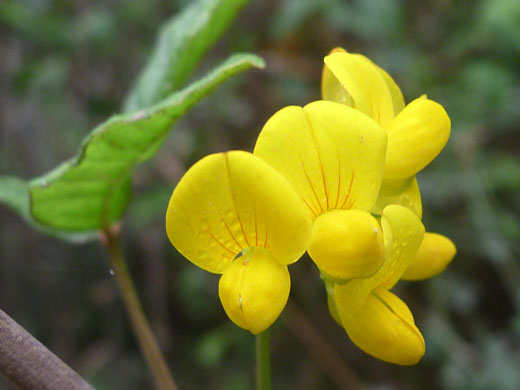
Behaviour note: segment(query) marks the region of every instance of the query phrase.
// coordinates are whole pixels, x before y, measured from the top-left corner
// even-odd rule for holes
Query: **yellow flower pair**
[[[426,233],[420,220],[422,209],[418,186],[414,176],[438,154],[449,138],[450,122],[443,108],[431,100],[420,98],[405,107],[400,90],[388,74],[363,57],[337,49],[326,57],[322,83],[323,101],[314,102],[304,107],[288,106],[271,117],[260,133],[253,154],[237,151],[208,156],[194,165],[179,182],[171,198],[166,217],[167,232],[171,242],[185,257],[203,269],[220,274],[219,294],[223,307],[232,321],[256,335],[274,323],[286,304],[291,286],[287,265],[296,261],[307,251],[320,270],[326,282],[331,313],[357,346],[374,356],[398,364],[415,364],[424,353],[424,342],[405,303],[388,291],[401,279],[420,279],[434,275],[443,270],[456,252],[453,243],[443,236]]]

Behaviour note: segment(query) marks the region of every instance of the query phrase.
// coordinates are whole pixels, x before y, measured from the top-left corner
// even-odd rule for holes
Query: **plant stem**
[[[57,390],[61,389],[78,390],[95,390],[87,382],[49,350],[4,312],[0,310],[0,373],[4,375],[14,384],[23,389],[32,390]]]
[[[270,355],[270,330],[269,328],[256,336],[256,353],[257,365],[256,390],[271,390],[271,378]]]
[[[122,253],[119,241],[119,232],[115,230],[106,230],[104,236],[107,249],[109,254],[111,266],[118,286],[124,302],[125,307],[138,342],[150,368],[156,384],[160,390],[176,390],[177,386],[161,352],[159,347],[146,318],[138,297],[127,266],[126,261]]]

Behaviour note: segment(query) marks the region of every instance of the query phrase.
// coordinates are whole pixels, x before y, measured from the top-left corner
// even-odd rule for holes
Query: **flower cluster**
[[[167,212],[166,225],[169,240],[186,258],[205,270],[220,274],[219,295],[225,311],[235,324],[256,334],[268,328],[277,318],[286,304],[290,288],[288,265],[298,260],[306,251],[319,269],[327,290],[329,311],[356,345],[366,352],[385,361],[405,365],[417,363],[425,351],[424,341],[406,304],[390,291],[399,280],[418,280],[434,276],[443,270],[456,254],[455,245],[445,236],[426,232],[421,222],[422,203],[415,175],[435,158],[445,145],[450,134],[450,120],[441,105],[423,96],[405,106],[401,91],[392,78],[364,56],[336,49],[325,57],[322,79],[322,100],[310,103],[304,107],[292,106],[281,109],[268,120],[258,137],[253,154],[239,151],[210,155],[191,167],[174,190]]]

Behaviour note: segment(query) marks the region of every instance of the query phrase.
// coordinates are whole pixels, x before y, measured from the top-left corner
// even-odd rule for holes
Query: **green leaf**
[[[23,180],[19,178],[11,176],[0,176],[0,200],[6,204],[21,216],[27,219],[30,215],[29,208],[29,188],[27,183]]]
[[[169,97],[158,104],[143,110],[127,114],[114,116],[91,132],[84,141],[78,155],[49,173],[30,182],[31,215],[41,224],[67,231],[86,231],[106,228],[119,219],[124,210],[129,199],[130,189],[130,176],[134,167],[138,164],[152,157],[163,141],[174,123],[196,103],[227,79],[236,74],[252,67],[264,68],[263,59],[250,54],[238,54],[231,57],[203,78]]]
[[[125,112],[141,109],[156,103],[179,88],[189,76],[201,58],[205,53],[222,34],[241,8],[246,4],[248,0],[199,0],[186,7],[183,11],[173,16],[162,28],[150,59],[140,76],[134,88],[128,96],[125,105]]]
[[[36,229],[44,232],[49,235],[68,241],[77,243],[81,243],[97,237],[98,233],[93,231],[78,233],[72,233],[60,231],[49,227],[43,226],[33,219],[30,213],[30,205],[29,184],[25,181],[19,178],[11,176],[0,176],[0,201],[4,203],[12,209]]]

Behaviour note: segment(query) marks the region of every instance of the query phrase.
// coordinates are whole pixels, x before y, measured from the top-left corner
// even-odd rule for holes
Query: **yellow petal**
[[[415,258],[405,272],[402,277],[403,280],[419,280],[432,277],[442,272],[452,260],[456,253],[456,247],[450,239],[440,234],[426,232]]]
[[[339,82],[326,65],[324,65],[322,75],[321,85],[322,89],[322,98],[325,100],[329,100],[353,106],[354,104],[352,97]],[[390,75],[386,71],[379,67],[366,57],[358,54],[358,57],[369,62],[371,64],[376,68],[383,78],[387,86],[391,96],[394,116],[398,114],[405,107],[404,100],[401,90]],[[347,53],[343,48],[335,48],[328,54],[330,55],[334,53]]]
[[[352,99],[352,107],[356,108],[371,117],[379,123],[384,126],[390,122],[394,116],[393,101],[385,76],[381,73],[380,69],[364,57],[358,54],[351,54],[346,52],[336,51],[325,57],[324,61],[326,66],[330,72],[344,89],[346,94]],[[324,71],[324,79],[322,83],[322,91],[324,99],[334,99],[338,94],[338,87],[334,85],[334,81],[330,74]]]
[[[399,179],[411,177],[421,170],[437,156],[446,144],[450,134],[450,120],[444,108],[439,104],[426,98],[419,98],[407,105],[404,110],[391,121],[386,129],[388,133],[388,143],[385,167],[385,179]]]
[[[420,220],[422,217],[422,202],[419,187],[416,178],[414,177],[409,179],[400,179],[395,181],[387,180],[383,180],[380,192],[376,204],[372,210],[372,213],[376,215],[381,215],[383,209],[388,205],[395,204],[404,206],[414,211]]]
[[[363,278],[373,275],[382,264],[384,251],[383,235],[376,219],[367,212],[358,210],[331,210],[317,217],[314,223],[308,253],[320,270],[330,277],[340,279]]]
[[[397,282],[413,260],[423,238],[424,232],[424,227],[416,214],[404,206],[391,205],[384,208],[381,223],[383,231],[385,250],[385,261],[374,276],[364,279],[354,279],[344,285],[336,284],[334,294],[339,313],[344,322],[346,318],[356,314],[364,304],[371,292],[378,288],[391,289]]]
[[[378,124],[362,113],[344,105],[326,101],[316,101],[304,107],[290,106],[279,111],[271,117],[262,130],[257,141],[254,153],[266,161],[285,176],[293,185],[315,217],[328,209],[358,209],[369,211],[375,202],[380,188],[386,143],[386,133]]]
[[[290,289],[290,278],[287,266],[282,265],[273,259],[269,252],[262,248],[252,248],[245,251],[243,255],[234,260],[232,264],[225,270],[219,281],[219,296],[224,309],[229,318],[237,325],[255,334],[261,333],[270,326],[278,317],[287,303]]]
[[[306,250],[310,238],[311,228],[311,215],[288,181],[279,173],[259,158],[249,153],[237,151],[227,153],[216,154],[205,157],[188,170],[175,189],[169,203],[166,218],[166,227],[169,239],[179,252],[199,267],[214,273],[221,273],[244,248],[255,247],[267,248],[276,260],[283,264],[287,264],[297,260]]]
[[[383,77],[386,83],[390,93],[392,99],[394,116],[401,112],[405,106],[404,98],[402,93],[400,89],[391,76],[384,70],[376,66]]]
[[[412,365],[418,363],[425,352],[425,345],[423,337],[414,322],[412,314],[405,303],[391,292],[381,289],[370,294],[363,308],[354,316],[343,322],[346,332],[354,343],[365,352],[379,359],[392,363],[402,365]]]
[[[417,215],[407,208],[399,205],[391,205],[384,208],[381,222],[385,240],[385,249],[388,254],[382,270],[383,277],[378,285],[379,288],[390,289],[396,284],[413,260],[423,239],[425,230],[423,225]]]
[[[334,75],[329,69],[326,64],[323,67],[321,83],[322,99],[332,101],[343,104],[353,107],[354,103],[352,97],[339,82]],[[344,49],[340,48],[334,48],[330,54],[337,52],[341,52],[346,53]]]

